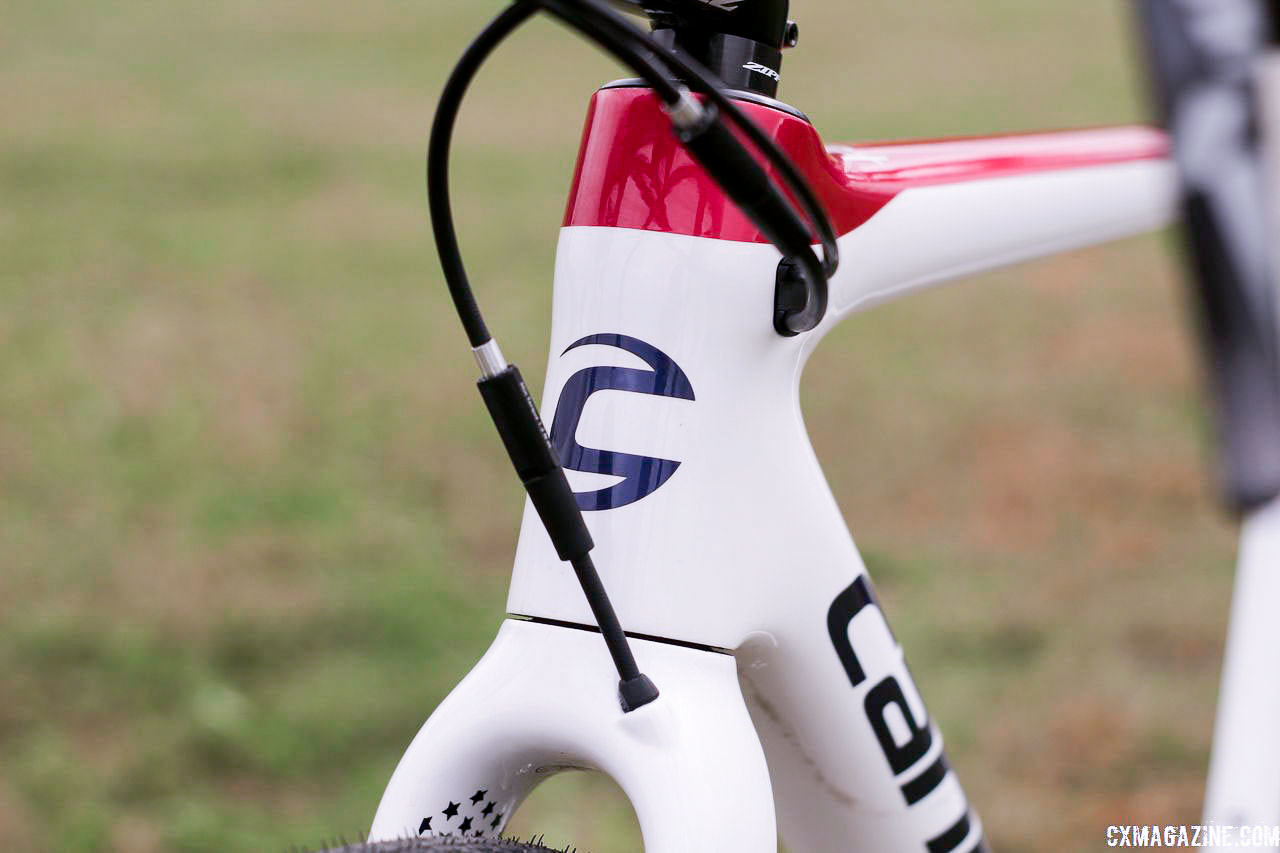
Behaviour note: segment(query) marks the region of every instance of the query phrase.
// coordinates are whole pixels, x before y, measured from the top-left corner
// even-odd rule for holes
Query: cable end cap
[[[659,691],[650,679],[642,673],[631,679],[619,681],[619,694],[621,706],[624,712],[628,713],[641,707],[651,702],[659,696]]]

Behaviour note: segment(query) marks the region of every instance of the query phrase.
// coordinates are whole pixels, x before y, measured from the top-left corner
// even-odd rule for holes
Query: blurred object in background
[[[1183,182],[1183,228],[1207,356],[1210,390],[1217,411],[1226,501],[1243,515],[1240,551],[1206,797],[1205,821],[1238,826],[1273,825],[1280,822],[1280,733],[1273,723],[1280,715],[1280,619],[1280,504],[1280,330],[1277,237],[1280,146],[1280,78],[1275,71],[1277,26],[1260,0],[1141,0],[1139,8],[1157,95]]]
[[[1273,276],[1263,169],[1264,138],[1260,128],[1255,70],[1262,51],[1265,19],[1259,0],[1142,0],[1140,8],[1158,99],[1184,186],[1183,227],[1208,357],[1211,393],[1218,409],[1226,500],[1237,511],[1262,505],[1280,492],[1280,363],[1277,359],[1277,297]]]
[[[1270,217],[1268,241],[1272,249],[1271,260],[1273,272],[1280,277],[1280,0],[1263,0],[1266,19],[1266,45],[1256,65],[1256,75],[1259,94],[1258,102],[1263,136],[1267,141],[1263,154],[1264,162],[1265,197],[1271,202],[1268,212]]]

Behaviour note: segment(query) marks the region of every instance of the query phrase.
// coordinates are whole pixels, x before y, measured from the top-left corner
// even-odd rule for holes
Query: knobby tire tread
[[[444,853],[573,853],[574,848],[549,848],[537,841],[521,842],[513,839],[493,838],[464,838],[457,836],[439,836],[354,844],[332,847],[315,853],[411,853],[415,851],[440,851]]]

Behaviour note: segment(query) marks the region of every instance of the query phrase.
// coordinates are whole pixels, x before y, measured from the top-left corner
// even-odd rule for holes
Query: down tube
[[[928,852],[985,849],[981,828],[947,762],[939,732],[931,721],[851,540],[844,558],[858,569],[856,579],[833,598],[826,612],[824,637],[798,628],[755,639],[740,650],[740,677],[763,739],[775,782],[784,837],[804,836],[803,849],[837,849],[840,826],[831,815],[861,810],[864,804],[853,800],[823,776],[821,763],[797,736],[798,730],[821,731],[815,721],[826,702],[842,702],[839,689],[829,687],[843,676],[860,704],[854,726],[873,731],[882,760],[862,764],[863,772],[887,774],[881,785],[900,796],[884,809],[935,810],[918,824],[945,828],[923,841]],[[841,237],[842,268],[831,284],[831,311],[819,332],[806,342],[806,356],[844,316],[916,290],[1007,264],[1157,228],[1170,220],[1175,192],[1172,170],[1167,160],[1153,159],[915,188],[903,192],[863,226]],[[771,707],[770,697],[795,695],[823,700],[810,704],[792,704],[784,714]],[[830,664],[831,649],[839,659],[839,673]],[[858,736],[850,733],[839,752]],[[948,814],[952,823],[937,823]]]
[[[739,649],[739,680],[769,761],[782,837],[795,850],[806,851],[874,850],[985,851],[982,827],[946,757],[941,732],[931,720],[865,570],[833,598],[822,622],[823,631],[781,631],[753,638]]]
[[[739,649],[741,682],[767,750],[785,839],[803,837],[799,849],[839,850],[840,815],[865,811],[865,803],[851,797],[822,773],[828,750],[845,755],[859,737],[858,728],[872,731],[881,756],[861,764],[863,773],[883,776],[880,790],[896,791],[897,802],[882,804],[886,814],[904,806],[909,813],[921,812],[916,826],[931,826],[935,832],[914,850],[985,850],[982,829],[946,759],[940,734],[930,719],[851,539],[842,555],[857,577],[829,602],[823,636],[794,622]],[[1151,230],[1170,221],[1176,186],[1168,161],[1155,159],[917,188],[902,193],[862,227],[840,238],[841,254],[846,260],[832,285],[831,310],[819,333],[806,342],[806,356],[843,317],[908,293],[1010,263]],[[859,706],[844,741],[814,742],[827,703],[847,704],[840,690],[852,687]],[[771,706],[770,697],[806,696],[809,703],[789,703],[785,713]],[[838,672],[830,663],[832,649],[839,661]],[[807,730],[810,744],[798,734]]]

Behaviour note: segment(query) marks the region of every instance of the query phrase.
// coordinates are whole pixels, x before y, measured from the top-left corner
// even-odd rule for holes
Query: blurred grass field
[[[277,850],[366,829],[384,782],[419,724],[485,647],[500,620],[521,499],[475,396],[465,342],[444,296],[424,215],[421,166],[433,101],[463,44],[499,6],[491,0],[189,2],[6,0],[0,32],[0,739],[0,847],[13,850]],[[1234,529],[1214,508],[1200,398],[1169,238],[1157,235],[1004,271],[856,317],[824,343],[805,380],[806,415],[817,449],[995,850],[1097,849],[1108,823],[1193,823],[1199,814],[1231,573]],[[1098,124],[1144,119],[1141,80],[1132,63],[1125,3],[991,0],[928,4],[794,0],[801,45],[785,59],[781,96],[808,112],[829,142]],[[544,361],[554,243],[587,98],[597,84],[626,74],[569,35],[541,21],[520,34],[481,77],[456,137],[455,202],[468,261],[491,323],[536,384]],[[627,804],[600,780],[557,780],[523,812],[516,829],[603,853],[639,848]]]

